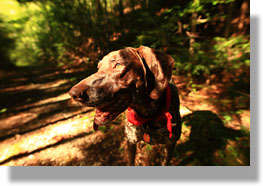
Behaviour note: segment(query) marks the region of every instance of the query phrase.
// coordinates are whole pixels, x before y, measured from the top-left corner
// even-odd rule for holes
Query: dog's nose
[[[70,91],[69,90],[69,95],[75,100],[79,102],[87,102],[89,97],[88,96],[86,92],[86,91],[80,89],[76,87],[72,87]]]
[[[74,87],[72,87],[69,92],[69,94],[72,98],[76,99],[76,98],[80,97],[81,93],[81,91],[80,91]]]

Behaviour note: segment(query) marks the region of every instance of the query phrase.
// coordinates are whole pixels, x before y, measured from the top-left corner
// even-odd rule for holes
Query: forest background
[[[81,132],[68,137],[63,134],[53,133],[52,141],[47,141],[33,147],[23,148],[22,139],[27,139],[26,134],[39,136],[50,135],[45,133],[45,128],[58,126],[63,121],[79,120],[83,121],[92,118],[87,116],[88,111],[75,105],[65,95],[71,86],[83,78],[96,71],[96,66],[99,60],[106,54],[112,51],[129,46],[134,47],[145,45],[167,53],[175,59],[175,67],[173,71],[173,79],[179,88],[181,103],[181,113],[183,117],[183,135],[173,163],[175,165],[248,165],[250,161],[249,153],[250,145],[250,41],[250,1],[244,0],[111,0],[0,0],[0,94],[1,98],[0,113],[0,134],[2,150],[6,150],[0,158],[0,163],[7,164],[34,164],[52,165],[89,164],[89,160],[77,161],[73,157],[68,160],[41,160],[41,151],[53,146],[58,148],[64,140],[76,140],[81,137]],[[114,164],[121,165],[125,164],[125,160],[119,161],[110,159],[105,161],[99,160],[100,164]],[[124,145],[118,142],[116,148],[122,158]],[[100,130],[104,134],[113,129],[103,128]],[[158,165],[159,158],[154,156],[157,160],[153,161],[153,165]],[[29,161],[31,154],[39,155]],[[205,139],[197,135],[204,132]],[[146,149],[153,151],[152,147],[145,145]],[[119,123],[124,119],[120,116]],[[200,150],[203,146],[207,150]],[[207,123],[212,125],[202,126]]]

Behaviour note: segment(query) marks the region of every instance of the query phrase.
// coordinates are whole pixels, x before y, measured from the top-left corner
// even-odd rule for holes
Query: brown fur
[[[165,90],[167,86],[170,86],[172,97],[169,111],[172,116],[173,135],[170,140],[168,131],[166,127],[166,120],[151,121],[141,126],[136,126],[126,121],[125,130],[128,143],[129,165],[134,165],[134,161],[136,152],[136,143],[142,139],[142,135],[147,131],[151,139],[151,143],[155,144],[157,143],[166,144],[168,154],[164,164],[169,165],[170,160],[177,140],[180,138],[181,130],[181,119],[179,111],[179,98],[177,88],[170,80],[174,62],[173,58],[165,54],[145,46],[138,48],[132,48],[130,47],[109,53],[98,63],[98,72],[86,78],[72,88],[69,93],[75,100],[88,106],[92,106],[96,108],[96,112],[94,120],[94,129],[97,129],[99,125],[103,125],[108,123],[129,107],[135,111],[138,116],[145,118],[153,118],[159,114],[165,103],[166,97]]]

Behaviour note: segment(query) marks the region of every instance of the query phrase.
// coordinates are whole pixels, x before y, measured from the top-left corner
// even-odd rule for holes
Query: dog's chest
[[[166,118],[149,120],[150,121],[139,126],[137,126],[127,120],[125,124],[125,130],[126,136],[129,142],[131,143],[135,143],[142,140],[146,141],[147,143],[156,144],[166,144],[167,142],[178,138],[179,131],[180,129],[179,125],[177,126],[180,122],[177,121],[180,114],[179,111],[179,102],[178,93],[176,88],[174,85],[170,85],[172,98],[171,104],[169,110],[170,115],[171,114],[172,118],[171,123],[172,121],[172,132],[173,134],[171,140],[169,136],[169,131],[167,126],[167,122],[168,122]],[[150,108],[144,107],[145,111]],[[145,137],[145,133],[146,135],[146,140]]]
[[[139,126],[137,126],[133,124],[128,121],[126,121],[125,126],[125,133],[127,138],[130,143],[135,143],[143,140],[144,141],[151,144],[166,144],[175,137],[174,130],[176,126],[175,122],[172,123],[173,131],[173,135],[171,140],[169,137],[169,132],[167,128],[167,120],[165,119],[161,119],[157,121],[151,121]]]

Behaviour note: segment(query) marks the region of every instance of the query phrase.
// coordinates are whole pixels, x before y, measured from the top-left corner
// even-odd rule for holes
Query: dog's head
[[[137,49],[129,47],[127,48],[112,52],[105,56],[98,64],[98,71],[94,74],[82,80],[69,91],[70,96],[76,101],[88,106],[94,107],[96,108],[96,112],[94,120],[94,128],[96,129],[98,124],[99,125],[107,124],[115,118],[121,113],[126,110],[133,100],[135,102],[134,97],[135,93],[142,92],[151,99],[158,99],[166,88],[169,82],[174,64],[174,60],[170,56],[145,46],[142,46]]]

